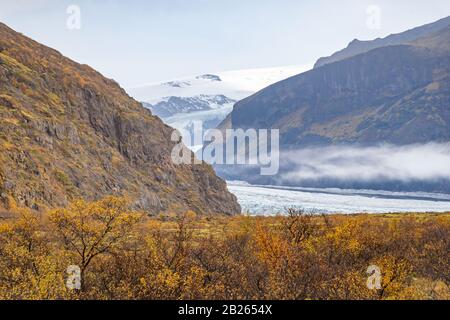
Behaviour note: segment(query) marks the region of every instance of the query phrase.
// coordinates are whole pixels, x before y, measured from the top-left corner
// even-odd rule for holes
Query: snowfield
[[[311,65],[268,68],[249,69],[233,71],[222,72],[178,79],[160,83],[152,83],[128,89],[128,93],[133,97],[139,101],[155,104],[169,97],[196,97],[202,95],[212,96],[217,95],[223,95],[236,101],[241,100],[272,84],[312,69],[312,63]]]
[[[361,190],[355,190],[300,188],[288,188],[269,186],[255,186],[240,182],[228,182],[228,189],[236,195],[244,213],[252,215],[269,215],[284,214],[288,208],[300,208],[319,213],[341,213],[345,214],[366,213],[392,213],[415,212],[450,212],[450,195],[425,193],[413,193]]]
[[[170,126],[183,132],[188,132],[192,138],[194,134],[194,123],[200,120],[202,124],[200,132],[215,128],[221,123],[232,110],[235,103],[272,84],[312,69],[312,65],[253,69],[222,72],[178,79],[160,83],[154,83],[128,89],[128,93],[139,101],[143,102],[144,107],[148,108]],[[188,134],[183,134],[183,142],[194,151],[201,147],[190,140]]]

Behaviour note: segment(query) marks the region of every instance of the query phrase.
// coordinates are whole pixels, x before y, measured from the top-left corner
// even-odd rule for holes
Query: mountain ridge
[[[330,56],[321,58],[315,63],[314,68],[318,68],[322,66],[349,58],[359,54],[365,53],[374,49],[391,45],[407,44],[407,43],[415,41],[425,36],[427,36],[442,30],[450,25],[450,16],[434,22],[399,33],[390,35],[384,38],[378,38],[374,40],[362,41],[355,38],[346,48],[334,53]]]

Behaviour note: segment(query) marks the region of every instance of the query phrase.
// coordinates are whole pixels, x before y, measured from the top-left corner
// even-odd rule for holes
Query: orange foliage
[[[449,251],[450,215],[399,215],[315,216],[292,210],[287,217],[262,218],[258,217],[198,217],[193,213],[177,216],[150,218],[128,209],[126,200],[110,197],[94,203],[77,201],[65,208],[41,215],[10,205],[10,217],[0,223],[0,298],[5,299],[449,299]],[[79,265],[81,272],[81,286],[79,290],[66,287],[68,265]],[[368,266],[376,266],[381,271],[379,288],[368,288]]]

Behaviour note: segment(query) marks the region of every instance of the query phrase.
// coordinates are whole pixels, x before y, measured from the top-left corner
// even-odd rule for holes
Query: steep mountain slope
[[[227,191],[225,182],[216,176],[212,168],[206,164],[191,166],[186,165],[176,166],[171,162],[171,152],[175,144],[170,141],[172,130],[125,93],[113,80],[107,79],[88,66],[78,64],[64,57],[56,51],[46,47],[0,24],[0,203],[6,204],[11,197],[22,205],[38,209],[65,205],[69,201],[76,198],[94,199],[110,194],[119,194],[129,196],[138,208],[144,209],[154,214],[163,211],[183,211],[191,209],[199,213],[210,214],[216,213],[235,214],[241,212],[234,196]]]
[[[432,34],[447,28],[450,24],[450,17],[447,17],[435,22],[415,28],[399,34],[394,34],[384,38],[380,38],[369,41],[361,41],[356,39],[351,42],[348,47],[340,51],[339,51],[328,57],[320,58],[315,64],[314,68],[318,68],[322,66],[349,58],[359,54],[365,53],[371,50],[387,46],[406,44],[418,40],[418,39]]]
[[[304,73],[271,86],[252,96],[236,104],[228,122],[235,128],[280,128],[282,146],[288,148],[294,148],[300,146],[345,143],[355,143],[368,144],[383,143],[406,144],[412,143],[450,141],[450,111],[449,107],[450,87],[450,67],[449,28],[408,45],[390,46],[376,49],[369,52]]]
[[[348,154],[334,158],[332,165],[324,168],[335,171],[327,178],[301,178],[302,172],[320,170],[307,164],[315,159],[302,159],[302,156],[323,158],[320,152],[330,152],[333,158],[333,150],[322,147],[344,148],[350,145],[357,149],[387,144],[404,145],[430,143],[446,143],[450,143],[450,26],[443,30],[405,45],[387,46],[315,69],[275,84],[236,104],[232,112],[218,128],[265,129],[280,129],[281,161],[279,174],[273,177],[261,177],[258,169],[246,167],[238,168],[223,166],[216,166],[217,173],[230,180],[237,179],[259,184],[289,184],[313,187],[329,187],[410,191],[450,192],[450,186],[447,177],[420,180],[396,179],[395,175],[384,178],[366,180],[358,177],[338,176],[339,172],[347,172],[345,166],[371,161],[363,155],[354,159]],[[341,166],[341,171],[339,166],[341,159],[348,159]],[[303,150],[312,152],[298,153]]]

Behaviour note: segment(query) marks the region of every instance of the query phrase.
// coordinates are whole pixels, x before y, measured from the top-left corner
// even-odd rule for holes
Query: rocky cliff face
[[[215,213],[240,214],[240,208],[234,196],[227,191],[225,182],[216,176],[212,168],[207,165],[174,165],[171,160],[171,152],[175,144],[170,141],[172,130],[126,94],[113,80],[107,79],[88,66],[78,64],[64,57],[59,53],[15,32],[0,23],[0,203],[11,197],[23,205],[37,209],[48,207],[63,206],[75,198],[95,199],[111,194],[129,195],[136,206],[154,214],[163,211],[182,211],[191,209],[201,214],[211,214]]]

